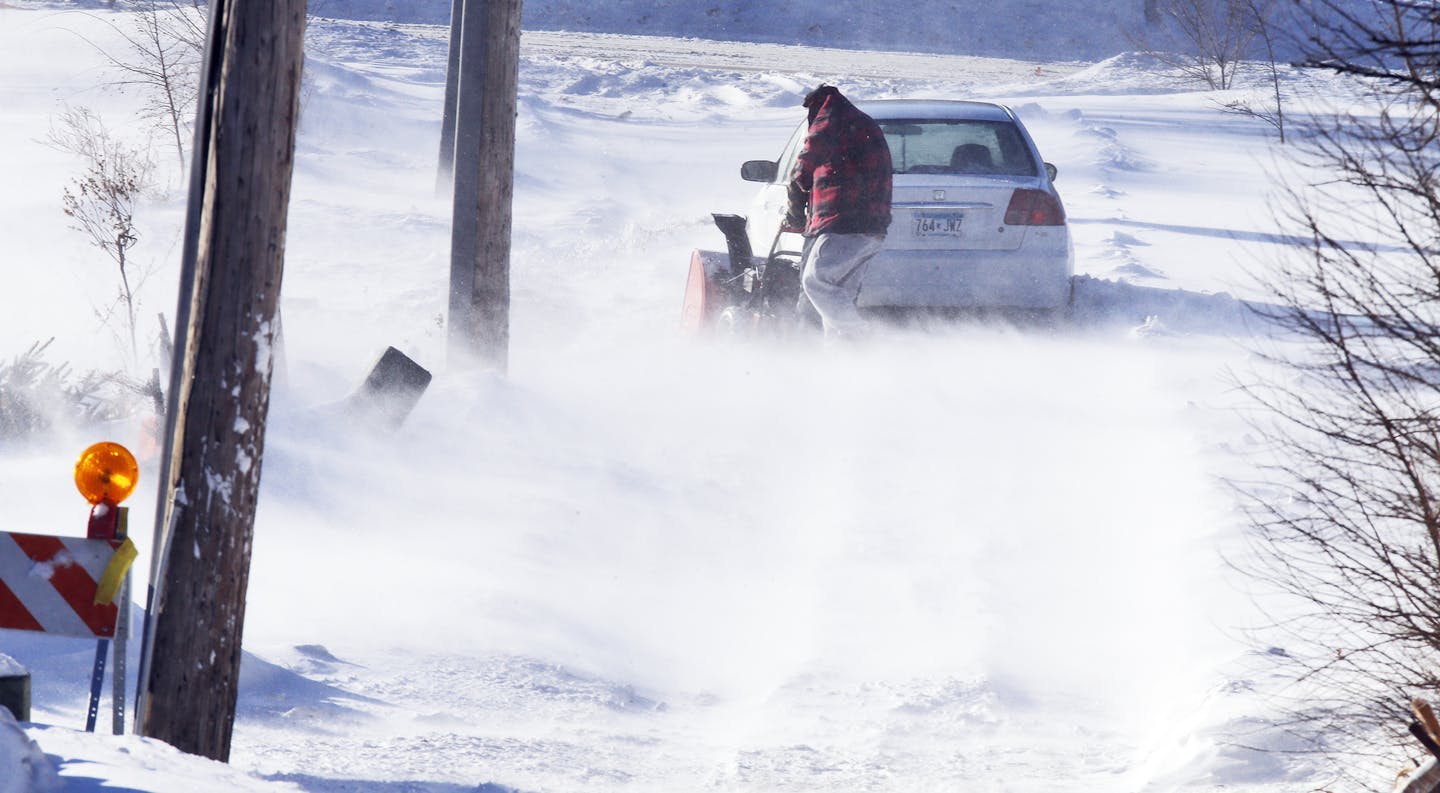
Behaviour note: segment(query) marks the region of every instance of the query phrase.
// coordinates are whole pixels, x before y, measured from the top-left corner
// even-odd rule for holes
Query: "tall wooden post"
[[[211,4],[211,54],[215,83],[203,99],[197,161],[207,163],[201,196],[201,217],[195,229],[193,277],[182,281],[181,307],[187,323],[178,333],[165,479],[162,483],[160,524],[170,527],[160,582],[153,597],[149,665],[142,687],[140,731],[187,752],[227,761],[236,703],[254,515],[258,497],[295,140],[306,6],[305,0],[217,0]]]
[[[455,152],[455,136],[462,26],[465,5],[463,0],[451,0],[451,15],[445,91],[438,162],[436,191],[438,196],[453,187]]]
[[[450,362],[455,367],[487,366],[504,372],[508,365],[510,287],[509,275],[521,1],[517,0],[463,0],[457,108],[449,334]]]

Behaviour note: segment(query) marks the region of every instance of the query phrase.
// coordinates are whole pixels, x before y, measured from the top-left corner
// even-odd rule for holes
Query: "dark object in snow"
[[[332,654],[325,646],[318,644],[306,644],[302,645],[296,645],[294,649],[310,659],[327,662],[340,663],[347,663]]]
[[[8,709],[17,722],[29,722],[31,717],[31,676],[28,670],[7,656],[0,655],[0,708]]]
[[[1440,722],[1430,704],[1422,698],[1417,697],[1412,699],[1411,708],[1416,720],[1410,725],[1411,733],[1435,756],[1440,759]]]
[[[1419,697],[1412,700],[1411,707],[1415,719],[1409,726],[1409,731],[1427,750],[1433,756],[1415,768],[1402,771],[1394,790],[1404,793],[1437,793],[1440,789],[1440,749],[1440,724],[1430,704]]]
[[[417,363],[393,347],[387,347],[359,389],[350,399],[347,407],[351,413],[382,423],[390,429],[399,429],[418,402],[432,379],[432,374]]]

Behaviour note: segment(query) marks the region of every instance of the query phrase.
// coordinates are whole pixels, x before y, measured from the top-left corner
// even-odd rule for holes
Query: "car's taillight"
[[[1015,226],[1059,226],[1065,224],[1065,213],[1058,197],[1048,191],[1022,188],[1014,191],[1004,217],[1004,224]]]

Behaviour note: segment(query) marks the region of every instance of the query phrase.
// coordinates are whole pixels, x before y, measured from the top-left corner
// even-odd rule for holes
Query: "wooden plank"
[[[394,347],[388,347],[380,357],[357,392],[348,400],[347,409],[352,418],[367,424],[374,423],[389,429],[398,429],[417,405],[432,380],[431,373]]]

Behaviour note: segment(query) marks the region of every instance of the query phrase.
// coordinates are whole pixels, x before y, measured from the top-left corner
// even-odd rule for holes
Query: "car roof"
[[[1008,108],[994,103],[956,100],[873,100],[856,102],[856,106],[876,120],[904,120],[956,119],[990,121],[1015,121],[1014,116]]]

